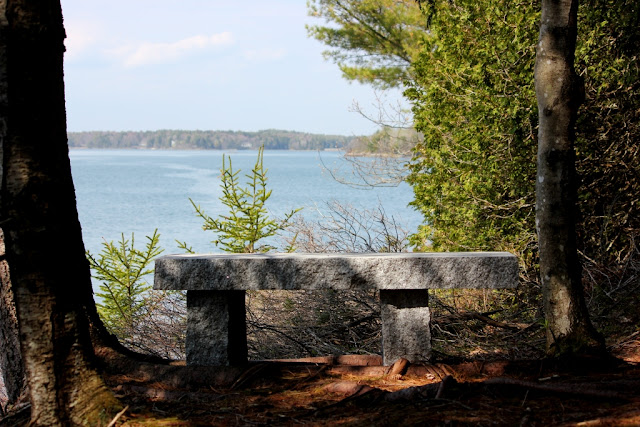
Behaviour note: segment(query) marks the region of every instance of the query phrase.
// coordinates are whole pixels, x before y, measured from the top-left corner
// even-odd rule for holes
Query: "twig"
[[[473,312],[465,312],[461,313],[455,313],[451,315],[447,316],[443,316],[434,318],[433,321],[435,323],[448,323],[452,320],[478,320],[492,326],[512,330],[519,331],[523,328],[513,325],[510,325],[506,323],[500,322],[490,318],[485,313]]]
[[[251,367],[242,373],[238,379],[234,382],[230,388],[232,390],[236,389],[240,386],[245,383],[253,377],[254,377],[268,366],[270,366],[266,363],[261,363]]]
[[[329,365],[326,365],[321,367],[312,374],[296,383],[292,388],[293,390],[297,389],[302,385],[315,378],[327,370],[328,366]]]
[[[345,326],[348,328],[352,328],[362,323],[371,321],[379,317],[379,313],[378,315],[377,313],[373,315],[369,315],[365,317],[358,319],[352,321]]]
[[[127,405],[117,414],[116,415],[107,426],[108,427],[113,427],[117,424],[116,423],[121,416],[125,414],[125,412],[129,409],[129,405]]]
[[[274,327],[269,325],[263,324],[256,322],[249,322],[249,324],[257,329],[269,330],[270,331],[278,334],[295,343],[305,350],[308,355],[314,355],[313,351],[302,342],[294,338]]]

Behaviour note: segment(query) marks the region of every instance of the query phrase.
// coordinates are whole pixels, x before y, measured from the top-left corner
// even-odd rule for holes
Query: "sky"
[[[352,110],[355,101],[368,114],[374,115],[381,95],[385,103],[395,104],[398,93],[385,95],[377,93],[370,86],[346,82],[336,64],[322,58],[323,44],[307,36],[305,24],[323,23],[320,19],[307,17],[306,0],[61,0],[66,31],[65,78],[68,131],[111,130],[115,131],[172,129],[195,130],[232,130],[255,131],[266,129],[281,129],[315,133],[350,135],[372,134],[378,126]]]

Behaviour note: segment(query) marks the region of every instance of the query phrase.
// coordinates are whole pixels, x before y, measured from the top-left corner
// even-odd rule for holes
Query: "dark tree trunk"
[[[577,254],[575,227],[578,214],[576,205],[577,189],[574,146],[577,111],[583,100],[583,83],[574,71],[574,60],[577,31],[577,0],[543,0],[539,42],[537,48],[535,71],[535,83],[539,114],[537,195],[536,220],[539,243],[541,281],[544,289],[544,299],[547,328],[547,345],[549,353],[554,355],[577,354],[602,350],[602,342],[589,320],[583,293],[581,266]]]
[[[5,259],[4,233],[0,228],[0,367],[9,404],[17,401],[23,391],[24,385],[24,370],[19,345],[18,326],[13,295],[11,287],[8,264]]]
[[[77,214],[67,146],[63,75],[64,31],[59,0],[0,0],[0,134],[2,149],[1,223],[5,233],[6,250],[19,325],[21,347],[32,404],[32,424],[39,425],[105,424],[120,405],[92,366],[93,355],[84,308],[91,284]]]

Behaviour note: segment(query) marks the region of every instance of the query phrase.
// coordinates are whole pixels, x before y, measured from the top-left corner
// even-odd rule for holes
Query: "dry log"
[[[397,380],[401,379],[406,372],[409,366],[410,362],[404,358],[400,358],[388,369],[387,373],[387,377],[390,379]]]

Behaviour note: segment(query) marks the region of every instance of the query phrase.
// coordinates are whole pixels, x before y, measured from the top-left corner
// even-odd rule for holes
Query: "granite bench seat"
[[[245,290],[380,290],[383,364],[389,365],[402,356],[412,362],[429,360],[431,353],[430,318],[427,289],[484,289],[515,288],[518,283],[518,264],[515,255],[503,252],[461,252],[456,253],[292,254],[246,254],[168,255],[155,260],[154,290],[187,290],[187,326],[186,349],[188,365],[234,365],[247,363],[246,321],[245,316]]]

